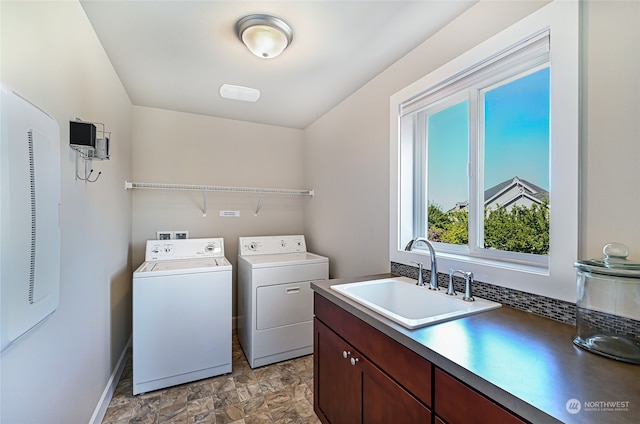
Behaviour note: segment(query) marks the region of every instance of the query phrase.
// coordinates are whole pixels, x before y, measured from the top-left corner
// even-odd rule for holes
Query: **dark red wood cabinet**
[[[527,423],[474,390],[470,388],[460,381],[441,370],[436,367],[435,374],[435,413],[446,422],[459,424],[484,423],[521,424]]]
[[[324,424],[390,423],[399,424],[434,424],[497,423],[518,424],[527,423],[486,397],[433,365],[428,361],[358,318],[316,293],[314,297],[314,411]]]
[[[432,366],[421,358],[405,353],[398,356],[395,352],[402,352],[401,345],[325,299],[316,295],[315,301],[314,338],[314,410],[324,424],[348,424],[365,423],[432,424],[432,415],[428,405],[431,399],[431,386]],[[375,358],[382,359],[383,363],[398,362],[389,368],[399,371],[400,379],[408,380],[426,399],[421,400],[398,381],[396,376],[383,371]],[[353,340],[346,341],[344,335],[351,335]],[[414,365],[417,369],[409,370]]]
[[[317,366],[316,377],[316,397],[314,401],[316,413],[324,423],[382,423],[431,424],[431,411],[372,363],[361,353],[316,319],[315,323],[315,338],[318,348],[314,358]]]
[[[314,373],[314,383],[320,390],[316,390],[314,402],[328,422],[343,423],[362,423],[362,366],[365,362],[363,358],[359,364],[351,365],[350,359],[362,358],[361,354],[316,319],[314,323],[315,341],[316,347],[314,360],[317,367]]]

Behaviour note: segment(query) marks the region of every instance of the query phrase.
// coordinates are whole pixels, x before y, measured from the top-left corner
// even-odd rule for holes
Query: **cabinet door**
[[[314,350],[314,409],[316,413],[324,423],[337,424],[354,424],[362,422],[362,407],[361,367],[352,365],[351,358],[356,365],[360,362],[359,353],[327,327],[314,318],[315,339]]]
[[[364,361],[361,365],[363,374],[362,381],[363,423],[368,424],[386,423],[403,424],[431,424],[431,414],[430,410],[378,368]]]
[[[364,356],[330,329],[316,319],[314,323],[315,327],[315,351],[314,408],[323,423],[338,424],[355,424],[359,423],[372,424],[382,423],[409,424],[431,423],[431,413],[429,409],[377,367],[363,357]]]
[[[327,299],[315,292],[314,303],[315,316],[329,328],[361,352],[373,363],[387,374],[392,376],[394,380],[426,405],[431,408],[432,396],[432,364],[420,356]]]
[[[519,418],[474,390],[468,387],[453,377],[441,370],[436,368],[435,375],[435,413],[444,420],[450,423],[461,424],[481,424],[485,423],[490,424],[496,423],[505,424],[523,424],[526,422]]]

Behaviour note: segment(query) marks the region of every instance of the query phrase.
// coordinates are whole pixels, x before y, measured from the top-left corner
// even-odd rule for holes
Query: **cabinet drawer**
[[[385,371],[399,383],[427,406],[431,406],[432,364],[402,345],[318,294],[314,292],[314,313],[317,318],[344,338],[354,347]]]
[[[472,424],[489,423],[514,424],[524,424],[526,422],[490,400],[443,371],[437,368],[435,370],[435,389],[434,410],[437,415],[447,422],[457,424],[474,423]]]

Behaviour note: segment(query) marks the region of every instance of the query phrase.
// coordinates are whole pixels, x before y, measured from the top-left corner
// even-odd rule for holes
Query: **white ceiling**
[[[80,0],[85,12],[133,103],[137,105],[295,128],[305,128],[314,121],[470,7],[477,0],[361,1],[166,1]],[[278,58],[262,59],[251,54],[235,35],[234,23],[243,16],[254,13],[271,14],[284,20],[292,27],[294,34],[293,42]],[[260,89],[262,97],[255,104],[220,98],[219,86],[226,83]]]

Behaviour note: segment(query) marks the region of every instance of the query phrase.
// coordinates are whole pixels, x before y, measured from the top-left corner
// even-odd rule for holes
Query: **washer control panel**
[[[271,254],[297,253],[306,252],[306,245],[304,235],[294,235],[290,236],[275,236],[253,237],[239,237],[239,254],[245,256]]]
[[[223,238],[204,238],[202,239],[148,240],[146,246],[145,261],[177,260],[183,259],[211,258],[224,256],[224,242]]]

